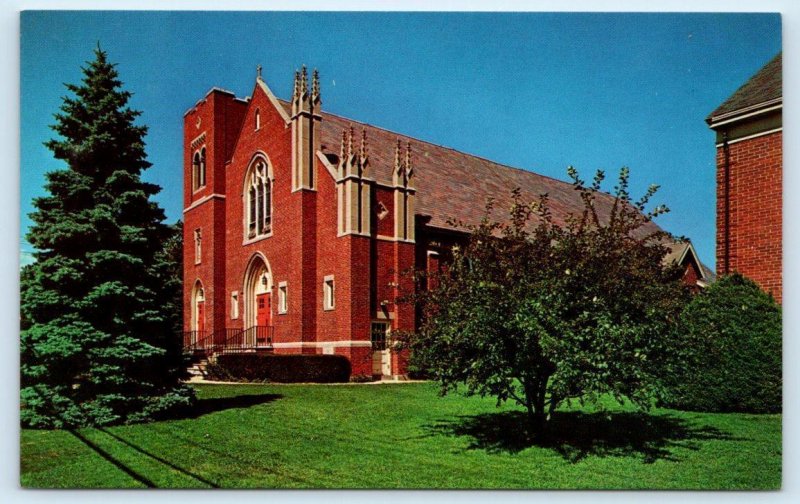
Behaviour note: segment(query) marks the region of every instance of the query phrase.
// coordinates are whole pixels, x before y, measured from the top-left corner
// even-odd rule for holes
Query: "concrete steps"
[[[204,379],[206,375],[206,370],[208,363],[208,358],[202,358],[193,362],[191,366],[186,369],[190,377],[190,380],[195,381],[199,379]]]

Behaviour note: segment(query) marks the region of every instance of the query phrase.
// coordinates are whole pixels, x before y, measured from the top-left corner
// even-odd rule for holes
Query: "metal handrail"
[[[184,352],[195,353],[204,351],[209,354],[246,352],[261,349],[273,349],[272,343],[274,331],[274,326],[252,326],[248,328],[227,328],[210,333],[203,331],[188,331],[183,333]]]
[[[213,337],[213,334],[206,331],[185,331],[183,334],[183,348],[184,352],[194,352],[198,350],[207,348],[208,341]]]
[[[234,330],[221,345],[215,345],[215,353],[230,353],[245,352],[261,348],[268,349],[272,349],[272,337],[274,330],[274,326],[252,326],[248,328],[239,330]]]

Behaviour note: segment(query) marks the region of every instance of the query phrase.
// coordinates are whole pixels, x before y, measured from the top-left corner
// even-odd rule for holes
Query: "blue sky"
[[[182,114],[215,85],[245,96],[252,93],[256,64],[263,64],[265,80],[279,97],[289,98],[294,70],[303,63],[320,69],[324,109],[332,112],[514,166],[565,179],[567,165],[575,165],[588,179],[597,168],[605,169],[611,180],[622,165],[630,166],[634,197],[642,193],[651,182],[662,186],[654,202],[667,204],[673,211],[657,221],[668,231],[691,238],[704,262],[714,265],[715,215],[714,137],[703,118],[781,49],[780,16],[773,14],[645,14],[309,13],[28,11],[21,15],[21,251],[33,250],[25,241],[33,197],[43,194],[44,173],[61,166],[41,144],[53,135],[49,127],[66,91],[63,82],[77,83],[82,75],[80,70],[98,41],[117,65],[126,89],[133,92],[132,106],[143,111],[141,123],[148,125],[147,150],[153,166],[144,178],[163,186],[157,198],[172,222],[182,216]]]

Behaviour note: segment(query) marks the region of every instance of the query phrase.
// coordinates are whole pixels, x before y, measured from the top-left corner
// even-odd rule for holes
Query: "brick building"
[[[415,311],[410,305],[394,303],[398,294],[414,287],[407,270],[437,268],[451,246],[465,237],[448,223],[452,219],[475,225],[483,218],[487,196],[495,198],[500,217],[510,205],[512,189],[518,187],[530,202],[548,192],[555,220],[562,221],[569,213],[583,208],[581,200],[570,184],[323,112],[317,72],[308,83],[305,69],[295,75],[291,102],[278,99],[258,73],[252,95],[244,100],[216,87],[184,114],[184,323],[186,343],[200,348],[215,345],[288,353],[342,354],[351,360],[354,375],[403,375],[405,368],[403,357],[386,348],[385,339],[389,330],[415,328]],[[705,274],[691,246],[678,249],[673,259],[687,264],[688,282],[702,281]],[[609,210],[613,199],[602,194],[598,201],[601,213]]]
[[[716,133],[717,197],[717,272],[721,275],[737,271],[757,282],[765,291],[771,293],[779,303],[782,298],[782,59],[780,52],[707,117],[706,121]]]

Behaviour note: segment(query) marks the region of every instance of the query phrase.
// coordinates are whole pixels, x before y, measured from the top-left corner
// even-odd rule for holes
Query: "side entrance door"
[[[373,322],[371,328],[371,338],[373,355],[372,376],[391,375],[391,352],[387,344],[387,335],[389,328],[388,322]]]
[[[271,296],[268,292],[263,294],[258,294],[256,298],[257,309],[256,312],[256,325],[258,326],[256,329],[256,346],[266,346],[267,344],[268,331],[267,327],[271,325]]]

